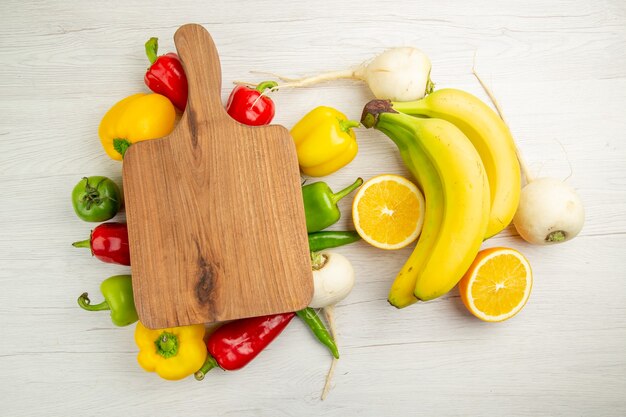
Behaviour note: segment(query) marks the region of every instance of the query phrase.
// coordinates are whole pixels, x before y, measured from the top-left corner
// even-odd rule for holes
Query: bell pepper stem
[[[151,37],[145,44],[145,51],[150,63],[152,64],[157,60],[158,56],[158,38],[154,37]]]
[[[91,243],[93,235],[93,229],[90,233],[90,235],[89,239],[72,243],[73,246],[79,248],[89,248],[92,255],[93,256],[94,254],[93,249]]]
[[[91,239],[85,239],[87,240],[79,241],[72,243],[72,246],[78,248],[91,248]]]
[[[165,331],[160,334],[158,338],[154,341],[156,349],[156,353],[166,359],[168,359],[177,355],[179,348],[179,342],[178,338],[175,334]]]
[[[360,122],[359,121],[351,120],[339,120],[339,124],[340,128],[342,131],[347,133],[351,129],[360,126]]]
[[[203,380],[205,376],[210,370],[219,366],[217,362],[212,356],[211,354],[207,353],[207,358],[206,358],[204,363],[200,369],[196,372],[195,372],[194,376],[196,380],[201,381]]]
[[[267,89],[271,89],[278,86],[278,83],[274,81],[265,81],[260,83],[256,86],[255,90],[261,93],[262,93]]]
[[[94,311],[111,310],[106,300],[96,305],[92,305],[87,293],[85,291],[78,299],[78,305],[85,310],[90,311]]]
[[[336,203],[347,195],[359,187],[363,184],[363,179],[359,177],[354,183],[340,191],[336,193],[334,193],[331,197],[331,201],[334,203],[332,204]]]
[[[116,151],[124,158],[125,154],[127,150],[131,145],[131,143],[126,139],[119,138],[115,138],[113,141],[114,150]]]
[[[104,182],[104,178],[95,186],[90,185],[88,177],[82,177],[85,182],[85,193],[82,198],[82,202],[86,204],[87,211],[89,210],[93,204],[97,205],[101,203],[102,199],[98,188],[103,180]]]

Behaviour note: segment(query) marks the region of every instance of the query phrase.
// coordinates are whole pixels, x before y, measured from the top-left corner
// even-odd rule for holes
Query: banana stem
[[[503,121],[510,129],[509,125],[499,104],[492,91],[479,75],[476,70],[473,64],[472,70],[473,74],[479,82],[486,93],[494,105],[499,115]],[[533,181],[534,178],[525,162],[524,158],[522,157],[521,152],[518,146],[516,144],[515,150],[522,174],[524,177],[527,184]]]

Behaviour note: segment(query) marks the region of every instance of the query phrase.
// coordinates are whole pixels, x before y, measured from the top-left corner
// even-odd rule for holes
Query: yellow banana
[[[402,157],[408,169],[415,178],[424,195],[428,196],[425,202],[424,220],[420,236],[414,250],[397,276],[393,283],[388,296],[388,302],[398,308],[403,308],[417,301],[414,292],[418,274],[428,257],[438,236],[442,218],[443,194],[443,188],[438,174],[427,155],[417,146],[409,145],[414,142],[413,132],[399,127],[394,127],[392,132],[386,131],[384,127],[377,128],[389,136],[394,135],[400,135],[404,137],[397,142]]]
[[[396,102],[392,104],[394,109],[406,114],[444,119],[452,123],[460,129],[472,143],[478,152],[484,165],[490,185],[491,199],[489,222],[485,238],[492,237],[508,226],[512,220],[518,206],[521,188],[520,168],[516,155],[514,140],[507,126],[495,112],[478,98],[466,92],[455,89],[441,89],[430,94],[423,99],[409,102]]]
[[[444,120],[418,118],[395,112],[388,101],[372,100],[365,108],[362,119],[364,126],[373,127],[387,134],[397,145],[407,165],[420,169],[418,157],[428,159],[436,174],[422,178],[426,203],[435,195],[426,190],[440,188],[443,199],[437,208],[442,212],[439,227],[427,253],[421,256],[415,253],[409,258],[397,280],[410,281],[406,276],[415,277],[414,295],[417,299],[425,301],[439,297],[453,288],[466,271],[475,257],[485,234],[489,219],[490,201],[489,185],[483,164],[477,152],[464,134],[452,124]],[[399,284],[397,288],[405,288]]]
[[[429,258],[418,277],[414,293],[418,299],[425,301],[439,297],[453,288],[471,265],[479,250],[487,229],[490,210],[490,195],[488,179],[480,157],[465,135],[452,124],[440,119],[415,119],[424,120],[418,123],[426,126],[423,133],[417,130],[417,134],[423,136],[427,151],[430,152],[442,182],[444,196],[443,217],[438,239],[430,253]]]

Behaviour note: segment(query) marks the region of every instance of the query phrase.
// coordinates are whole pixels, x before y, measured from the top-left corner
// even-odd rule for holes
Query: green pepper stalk
[[[307,229],[309,233],[316,232],[326,228],[335,223],[340,219],[341,213],[337,205],[338,201],[340,200],[363,184],[363,178],[358,178],[354,183],[337,193],[333,193],[329,186],[324,182],[316,182],[302,187]]]
[[[214,368],[220,368],[219,364],[217,362],[209,353],[206,358],[204,363],[200,369],[194,373],[194,376],[197,381],[202,381],[210,370]]]
[[[327,347],[335,359],[339,359],[339,353],[338,348],[333,338],[328,330],[315,310],[309,307],[296,312],[297,316],[307,325],[319,341]]]
[[[87,292],[83,293],[77,300],[80,307],[88,311],[97,311],[110,310],[111,319],[114,324],[119,327],[130,325],[138,320],[138,316],[135,307],[132,286],[131,275],[117,275],[104,280],[100,286],[100,290],[105,300],[98,304],[92,305]]]

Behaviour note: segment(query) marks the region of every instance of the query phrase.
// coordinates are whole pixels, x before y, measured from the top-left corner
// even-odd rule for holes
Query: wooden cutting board
[[[226,113],[221,101],[221,69],[216,48],[208,32],[201,25],[187,24],[177,30],[174,40],[188,79],[189,89],[188,105],[177,127],[168,137],[136,143],[126,152],[123,164],[123,182],[131,253],[134,298],[140,321],[151,329],[228,320],[297,310],[306,307],[312,296],[312,277],[298,163],[294,143],[287,130],[281,126],[248,127],[235,121]]]

